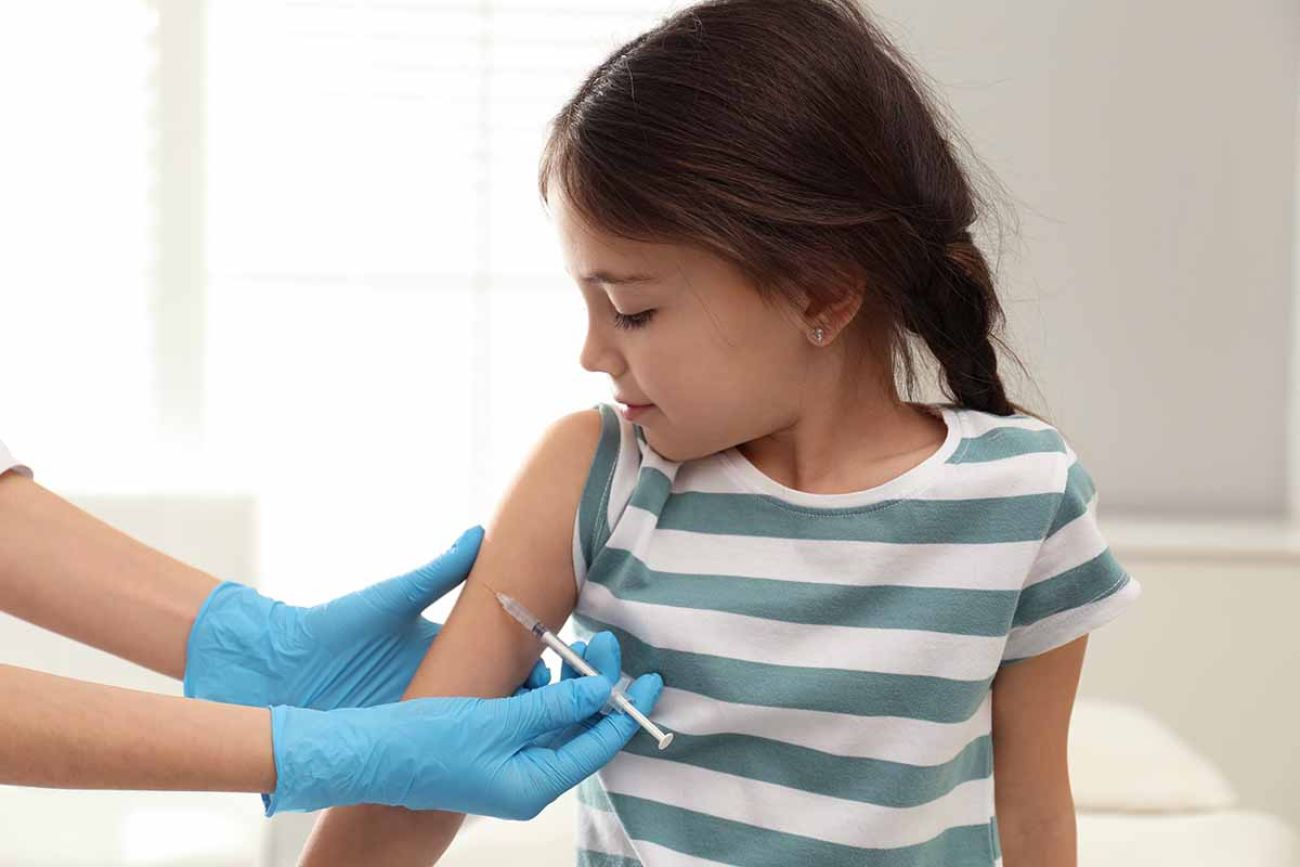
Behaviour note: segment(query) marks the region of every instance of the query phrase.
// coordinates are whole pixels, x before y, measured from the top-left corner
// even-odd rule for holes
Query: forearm
[[[1004,867],[1077,867],[1077,834],[1075,813],[1071,804],[1070,809],[1032,817],[1018,816],[1012,812],[1005,815],[1000,807],[998,813],[998,827]]]
[[[433,865],[451,844],[464,818],[464,814],[438,811],[423,812],[378,805],[358,805],[328,810],[317,823],[300,858],[299,867],[318,867],[364,863],[369,859],[376,863],[411,865]],[[382,858],[376,859],[376,852],[382,853]]]
[[[0,784],[65,788],[272,792],[276,785],[269,710],[165,696],[84,682],[0,664]]]
[[[199,609],[219,581],[136,540],[106,524],[29,479],[13,473],[0,474],[0,610],[177,679],[184,675],[186,642]]]

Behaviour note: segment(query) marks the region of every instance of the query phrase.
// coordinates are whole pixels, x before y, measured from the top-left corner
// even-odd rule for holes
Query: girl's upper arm
[[[1073,805],[1068,772],[1068,730],[1088,638],[1087,634],[1062,646],[1000,669],[992,683],[992,732],[996,806],[999,828],[1011,833],[1020,825],[1031,826],[1049,824],[1068,812],[1073,817]]]
[[[540,643],[501,608],[491,590],[501,591],[515,598],[557,632],[578,602],[573,562],[573,530],[584,483],[595,454],[602,427],[600,413],[593,409],[566,415],[547,429],[504,495],[487,526],[479,554],[452,611],[407,690],[406,696],[451,695],[490,697],[510,695],[525,678],[539,655]]]

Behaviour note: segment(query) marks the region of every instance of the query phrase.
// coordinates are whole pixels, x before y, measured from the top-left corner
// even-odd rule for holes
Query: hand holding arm
[[[465,580],[477,556],[484,531],[476,526],[461,535],[447,552],[420,568],[314,607],[297,607],[273,600],[244,585],[225,581],[213,591],[197,615],[189,640],[183,689],[187,696],[259,706],[282,704],[323,710],[362,707],[399,701],[441,627],[421,616],[423,610]],[[549,682],[549,673],[539,661],[529,676],[528,684],[536,687]]]

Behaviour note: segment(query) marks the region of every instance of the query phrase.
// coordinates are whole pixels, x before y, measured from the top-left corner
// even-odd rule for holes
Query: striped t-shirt
[[[785,487],[757,470],[736,448],[685,463],[666,460],[611,406],[599,405],[604,425],[575,523],[574,562],[579,588],[574,631],[583,639],[607,628],[621,641],[625,679],[657,670],[665,688],[651,716],[676,738],[663,752],[641,731],[605,768],[579,786],[578,864],[605,867],[704,865],[887,865],[891,867],[996,867],[1002,863],[995,814],[991,726],[991,683],[1000,666],[1058,647],[1110,621],[1140,595],[1140,585],[1116,562],[1096,527],[1096,495],[1088,474],[1055,427],[1036,419],[932,404],[948,428],[939,451],[905,473],[868,491],[815,495]]]

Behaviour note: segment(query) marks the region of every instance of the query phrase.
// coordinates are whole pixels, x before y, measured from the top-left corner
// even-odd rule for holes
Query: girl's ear
[[[803,301],[802,319],[806,331],[810,332],[815,328],[822,327],[824,336],[819,345],[829,345],[857,314],[864,300],[865,294],[857,287],[846,287],[837,298],[827,301]]]

